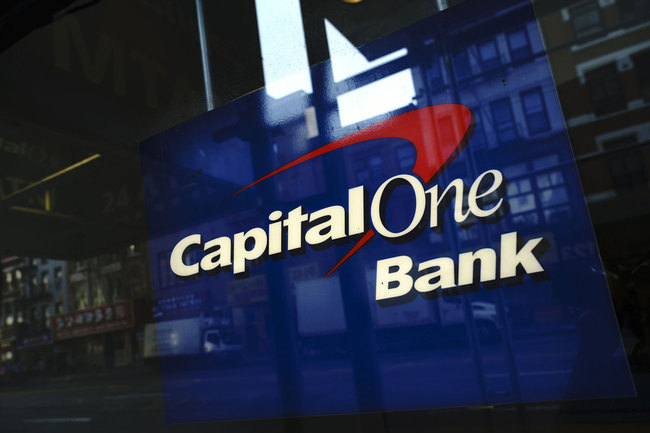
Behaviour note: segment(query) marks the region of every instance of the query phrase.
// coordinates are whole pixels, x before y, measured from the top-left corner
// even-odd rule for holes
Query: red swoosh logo
[[[458,104],[442,104],[422,108],[398,115],[362,129],[323,146],[271,172],[239,190],[233,196],[256,184],[297,165],[335,150],[354,144],[380,138],[400,138],[411,142],[416,150],[416,158],[412,173],[420,177],[425,184],[429,184],[450,164],[465,146],[474,131],[475,123],[472,113],[466,106]],[[329,275],[375,236],[374,230],[370,228],[355,245],[324,277]]]

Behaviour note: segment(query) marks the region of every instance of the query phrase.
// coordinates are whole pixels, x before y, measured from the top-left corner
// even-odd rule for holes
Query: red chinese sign
[[[131,301],[122,301],[75,312],[58,315],[52,318],[52,336],[54,340],[59,340],[72,338],[117,330],[132,327],[134,323],[133,310],[133,306]]]

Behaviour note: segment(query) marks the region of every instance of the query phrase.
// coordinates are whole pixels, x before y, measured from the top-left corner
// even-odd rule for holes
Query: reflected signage
[[[134,322],[132,301],[121,301],[74,312],[54,316],[51,320],[51,331],[53,340],[60,340],[113,331],[132,327]]]

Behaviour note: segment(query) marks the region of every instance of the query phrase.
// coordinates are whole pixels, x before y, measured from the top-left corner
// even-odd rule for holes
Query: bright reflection
[[[368,61],[366,57],[329,21],[325,18],[325,25],[328,45],[331,58],[331,65],[334,82],[339,82],[375,68],[407,55],[408,51],[406,48],[390,53],[372,61]]]
[[[415,97],[415,91],[411,69],[407,69],[336,97],[337,99],[341,123],[343,127],[404,107],[416,102]]]
[[[256,7],[264,76],[267,94],[273,98],[278,99],[299,91],[303,91],[312,94],[312,86],[299,0],[256,0]]]
[[[410,68],[376,81],[338,96],[337,101],[341,123],[343,127],[407,106],[415,102],[415,91],[412,74]],[[326,32],[331,62],[333,82],[339,82],[389,63],[408,54],[408,50],[405,48],[392,52],[372,61],[368,60],[331,22],[325,20]]]

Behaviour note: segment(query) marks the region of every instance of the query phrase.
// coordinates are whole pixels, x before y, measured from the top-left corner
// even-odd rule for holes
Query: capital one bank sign
[[[161,298],[192,291],[208,299],[198,322],[164,321],[164,330],[178,328],[177,336],[196,325],[197,358],[210,358],[219,368],[192,372],[201,379],[183,384],[174,368],[185,361],[162,359],[167,419],[173,421],[294,416],[627,395],[633,390],[598,255],[562,262],[555,251],[570,245],[595,242],[557,97],[532,8],[528,2],[505,0],[487,4],[471,1],[422,21],[358,51],[330,22],[325,23],[332,60],[305,70],[300,37],[279,45],[292,51],[287,71],[274,71],[274,63],[264,65],[267,87],[150,139],[141,145],[147,203],[154,296]],[[221,331],[236,336],[243,355],[237,364],[201,351],[202,336],[215,333],[216,322]],[[227,292],[251,276],[265,287],[247,302],[244,291],[231,306]],[[265,2],[256,3],[264,57],[275,47],[262,11]],[[364,81],[351,77],[398,61],[405,68]],[[505,39],[528,43],[528,56],[515,59]],[[594,358],[602,362],[604,377],[585,373]],[[495,52],[500,66],[481,64],[485,52]],[[304,267],[320,269],[319,276],[297,277]],[[486,328],[497,336],[488,346],[480,337]],[[209,381],[228,381],[216,397]],[[368,61],[361,51],[384,54]],[[441,376],[433,366],[450,365]],[[594,340],[579,340],[589,333],[598,334]],[[545,358],[544,368],[530,359]],[[289,1],[286,14],[297,13]],[[548,351],[549,337],[557,351]]]
[[[420,131],[422,119],[444,115],[459,117],[465,128],[462,141],[455,146],[435,146],[436,150],[443,149],[435,158],[428,158],[423,145],[415,144],[421,159],[416,157],[414,171],[421,176],[402,174],[391,177],[381,184],[370,201],[365,186],[349,188],[347,208],[337,205],[308,212],[301,205],[286,213],[277,209],[268,215],[269,224],[267,228],[256,227],[249,230],[204,241],[201,234],[192,234],[179,241],[171,252],[169,265],[173,273],[179,277],[199,277],[201,272],[229,270],[237,277],[248,273],[247,263],[266,255],[274,256],[303,249],[306,244],[316,248],[359,235],[363,235],[350,252],[355,252],[367,243],[377,234],[386,239],[395,241],[412,239],[424,224],[434,230],[440,227],[441,215],[449,201],[455,202],[453,216],[455,223],[464,223],[469,219],[482,220],[504,215],[505,178],[501,171],[494,169],[481,173],[467,190],[462,179],[454,179],[444,189],[437,184],[426,190],[420,179],[430,179],[440,173],[441,167],[455,157],[471,134],[471,113],[466,107],[458,105],[443,105],[412,111],[375,125],[322,147],[299,159],[304,161],[351,144],[381,136],[408,136],[409,131]],[[533,252],[545,240],[541,237],[530,240],[521,249],[517,245],[518,237],[516,231],[501,235],[501,258],[497,273],[497,254],[488,247],[475,252],[462,253],[458,257],[458,276],[454,276],[454,261],[446,257],[426,261],[417,267],[418,272],[430,270],[414,282],[409,273],[413,270],[413,260],[406,255],[379,260],[377,264],[376,297],[377,302],[408,296],[413,286],[422,293],[474,284],[474,263],[477,259],[481,264],[480,282],[496,281],[497,277],[504,279],[516,277],[519,265],[526,273],[535,274],[545,272]],[[409,213],[408,225],[396,233],[385,226],[383,216],[390,194],[400,185],[408,186],[413,196],[413,206]],[[199,262],[186,264],[184,258],[188,249],[199,245],[206,253]],[[235,194],[279,172],[289,169],[301,161],[294,161],[243,188]],[[345,255],[325,276],[329,275],[350,256]],[[397,287],[389,288],[392,283],[398,283]],[[494,202],[484,207],[485,202]]]

